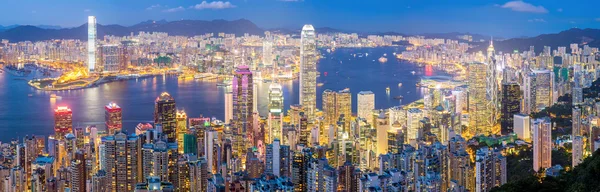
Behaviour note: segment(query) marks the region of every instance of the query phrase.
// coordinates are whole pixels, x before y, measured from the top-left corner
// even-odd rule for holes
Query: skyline
[[[6,2],[7,6],[12,7],[6,14],[15,16],[0,18],[0,25],[6,26],[15,25],[57,25],[65,28],[76,27],[85,23],[85,19],[74,19],[93,15],[99,18],[98,24],[115,24],[128,26],[149,20],[208,20],[223,19],[227,20],[248,19],[264,29],[281,28],[290,28],[295,29],[305,24],[312,24],[316,27],[329,27],[347,31],[366,32],[396,32],[410,34],[456,32],[498,36],[507,38],[554,33],[572,28],[600,28],[600,17],[593,14],[594,3],[600,6],[600,2],[584,2],[590,6],[577,7],[578,3],[564,4],[557,1],[477,1],[469,0],[457,2],[438,2],[430,0],[415,2],[399,2],[393,1],[365,2],[351,1],[341,3],[337,1],[291,0],[265,0],[253,1],[241,0],[219,1],[148,1],[135,0],[124,2],[109,1],[105,2],[79,2],[75,3],[66,1],[28,3],[16,2]],[[62,14],[52,14],[58,12]]]

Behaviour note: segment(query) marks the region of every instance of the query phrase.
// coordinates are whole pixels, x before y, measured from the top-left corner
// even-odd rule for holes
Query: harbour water
[[[136,125],[143,122],[152,122],[155,98],[162,92],[167,91],[175,98],[177,107],[186,111],[189,117],[199,117],[200,115],[222,119],[224,115],[224,94],[227,88],[217,87],[215,82],[207,82],[193,79],[187,80],[179,79],[175,76],[161,76],[136,80],[112,82],[90,88],[77,90],[53,92],[40,91],[28,86],[26,80],[20,79],[7,73],[0,73],[0,141],[5,142],[28,135],[46,135],[53,134],[54,110],[57,106],[69,106],[73,111],[73,121],[74,127],[84,127],[92,124],[104,129],[104,106],[110,102],[116,102],[123,110],[123,128],[131,133]],[[342,48],[330,53],[322,51],[324,55],[318,63],[318,69],[320,76],[317,81],[324,84],[317,88],[317,107],[321,109],[321,94],[325,89],[338,90],[349,88],[353,95],[353,111],[356,112],[356,94],[361,91],[371,91],[375,93],[376,108],[386,108],[415,101],[421,97],[420,89],[415,86],[422,75],[435,75],[435,71],[406,62],[395,59],[393,53],[399,53],[405,49],[401,47],[381,47],[379,48]],[[298,80],[283,82],[285,111],[290,105],[299,103]],[[259,112],[266,117],[269,83],[257,83],[259,106]],[[378,59],[387,53],[388,62],[380,63]],[[393,98],[400,95],[404,97],[401,101]],[[49,98],[52,93],[56,94],[56,99]],[[390,87],[390,93],[386,93],[386,87]],[[402,86],[397,85],[402,82]]]

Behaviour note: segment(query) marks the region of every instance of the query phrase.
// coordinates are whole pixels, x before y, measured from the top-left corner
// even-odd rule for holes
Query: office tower
[[[552,145],[551,134],[552,126],[550,118],[544,117],[545,118],[533,119],[531,125],[533,133],[533,149],[534,153],[533,160],[533,168],[536,172],[541,169],[545,169],[551,167],[551,157]]]
[[[519,113],[521,106],[520,108],[521,99],[520,88],[517,83],[504,83],[502,88],[501,117],[501,134],[504,135],[510,134],[514,132],[513,124],[514,124],[513,118],[515,114]]]
[[[163,135],[165,135],[167,139],[167,142],[172,143],[176,142],[176,103],[173,97],[167,92],[162,92],[155,102],[154,123],[161,126]]]
[[[88,68],[91,72],[95,70],[96,58],[96,43],[95,45],[96,37],[96,20],[95,16],[88,16],[88,40],[87,44],[88,64]]]
[[[177,140],[178,152],[179,154],[183,154],[184,148],[184,136],[187,132],[188,131],[187,126],[187,114],[182,110],[178,110],[176,113],[176,128]]]
[[[360,178],[361,174],[360,170],[355,168],[350,162],[347,162],[343,165],[339,167],[338,182],[338,187],[339,191],[350,192],[354,191],[358,191],[359,186],[360,182]]]
[[[233,118],[233,96],[232,92],[227,92],[224,94],[225,100],[225,116],[224,118],[225,124],[230,124],[230,123]]]
[[[304,108],[309,120],[310,121],[314,120],[315,116],[314,114],[316,109],[316,90],[317,82],[316,84],[317,74],[316,62],[317,57],[316,42],[316,36],[314,28],[312,25],[304,25],[301,32],[300,49],[300,95],[299,97],[300,103]]]
[[[345,118],[346,127],[349,127],[351,121],[352,113],[352,102],[350,90],[347,88],[336,92],[330,90],[326,90],[323,92],[322,101],[323,112],[325,119],[324,118],[325,125],[333,125],[337,124],[343,114]]]
[[[572,135],[573,137],[577,136],[581,136],[585,134],[586,131],[581,127],[583,127],[582,122],[582,112],[580,108],[579,107],[576,107],[572,108]]]
[[[513,117],[514,121],[513,125],[514,131],[517,135],[519,139],[527,141],[529,141],[531,138],[530,116],[525,114],[515,114]]]
[[[449,155],[449,181],[453,182],[456,185],[463,189],[471,189],[470,185],[472,185],[470,181],[473,176],[472,172],[473,168],[471,165],[470,157],[466,150],[467,148],[466,141],[459,135],[451,138],[448,143]]]
[[[252,138],[249,136],[252,132],[252,126],[254,121],[253,116],[254,109],[253,108],[253,79],[252,73],[247,66],[238,66],[238,67],[234,75],[232,88],[233,92],[233,122],[232,129],[234,136],[234,152],[240,158],[246,149],[245,145],[246,141],[241,138]]]
[[[407,131],[406,136],[407,140],[405,142],[414,146],[416,145],[416,141],[419,139],[420,133],[420,123],[424,116],[424,115],[423,111],[417,108],[409,108],[407,112],[407,118],[406,129]]]
[[[339,116],[337,116],[336,105],[336,95],[337,93],[331,90],[328,89],[323,92],[322,97],[322,107],[325,125],[330,125],[335,124]]]
[[[71,109],[65,106],[59,106],[55,111],[55,122],[54,126],[55,134],[55,138],[59,140],[63,140],[65,135],[68,133],[72,132],[72,113]]]
[[[549,107],[553,104],[552,100],[553,100],[552,92],[553,88],[554,76],[552,72],[548,70],[534,70],[526,75],[524,79],[524,85],[523,92],[524,90],[523,101],[524,99],[523,108],[523,112],[527,114],[540,111],[545,108]]]
[[[105,122],[107,130],[108,130],[108,134],[111,135],[122,130],[122,109],[116,103],[112,102],[105,106]]]
[[[271,143],[276,139],[282,139],[283,117],[283,112],[284,100],[283,93],[281,85],[276,83],[272,83],[269,88],[269,110],[268,123],[269,127],[267,143]]]
[[[373,120],[371,117],[372,112],[375,108],[375,97],[373,92],[369,91],[362,91],[358,93],[357,100],[357,117],[365,119],[368,123],[372,125],[373,124]]]
[[[279,177],[284,176],[290,176],[290,170],[289,170],[291,162],[290,153],[290,146],[285,145],[281,145],[280,140],[276,138],[272,144],[267,145],[266,149],[265,162],[265,173],[272,174]]]
[[[138,154],[141,147],[137,136],[129,136],[122,132],[118,132],[113,135],[102,137],[101,145],[104,146],[105,169],[107,174],[108,182],[107,189],[114,191],[132,191],[137,183],[141,181],[142,178],[137,176],[141,173],[141,166],[138,165]]]
[[[468,132],[462,135],[467,137],[474,136],[482,134],[487,135],[491,134],[491,129],[493,125],[491,121],[492,114],[488,107],[489,99],[487,98],[486,75],[486,64],[474,62],[475,63],[469,63],[468,68],[468,107],[469,117]]]
[[[482,192],[489,191],[493,188],[504,184],[507,182],[506,163],[506,159],[499,150],[494,150],[484,147],[476,151],[475,173],[476,177],[475,187],[477,192]]]
[[[580,164],[582,161],[583,163],[584,155],[584,145],[583,136],[573,136],[572,149],[572,166],[573,168]]]
[[[207,163],[205,158],[201,157],[196,160],[188,161],[189,173],[189,178],[191,192],[205,192],[206,190],[209,173],[207,169]]]
[[[312,159],[312,152],[307,148],[306,148],[294,153],[292,165],[292,171],[291,180],[294,185],[294,191],[307,191],[307,175],[308,165]]]
[[[114,73],[119,72],[120,68],[120,50],[119,45],[113,44],[110,44],[106,45],[102,45],[101,48],[100,55],[101,63],[103,70],[103,72],[110,73]]]
[[[491,40],[487,51],[486,72],[486,89],[487,109],[490,116],[487,121],[488,126],[491,126],[487,130],[483,130],[486,135],[493,133],[492,127],[496,125],[497,118],[498,114],[498,110],[500,106],[498,97],[499,95],[498,90],[499,92],[497,80],[498,76],[497,75],[497,67],[495,56],[495,51],[493,45],[493,40]]]

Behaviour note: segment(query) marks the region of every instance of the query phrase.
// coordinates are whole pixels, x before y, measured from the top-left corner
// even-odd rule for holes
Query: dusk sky
[[[411,34],[420,33],[459,32],[468,32],[507,37],[532,36],[544,33],[553,33],[575,27],[582,28],[600,28],[600,15],[597,10],[600,5],[600,1],[588,0],[583,1],[543,0],[510,1],[476,0],[373,0],[368,1],[348,0],[241,0],[215,1],[183,0],[111,0],[99,1],[83,0],[79,1],[67,0],[37,1],[29,0],[1,2],[4,8],[0,21],[0,25],[26,24],[33,25],[59,25],[63,27],[74,27],[85,23],[88,15],[96,15],[99,24],[110,24],[131,25],[148,20],[178,20],[183,19],[206,20],[221,19],[232,20],[244,18],[252,21],[262,28],[286,27],[299,29],[304,23],[310,23],[317,27],[328,27],[363,32],[392,31]]]

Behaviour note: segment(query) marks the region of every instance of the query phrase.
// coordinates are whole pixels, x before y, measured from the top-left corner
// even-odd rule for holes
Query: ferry
[[[320,87],[324,85],[324,83],[318,83],[317,86]]]
[[[402,83],[398,83],[398,87],[401,87],[402,85]]]
[[[403,96],[399,95],[401,96],[397,96],[393,98],[397,100],[402,100],[403,98]]]
[[[386,87],[386,92],[389,93],[390,92],[390,88],[388,87]]]
[[[411,71],[411,73],[413,76],[416,72],[415,71]]]
[[[377,60],[382,63],[383,63],[387,62],[387,58],[383,57],[381,57]]]

